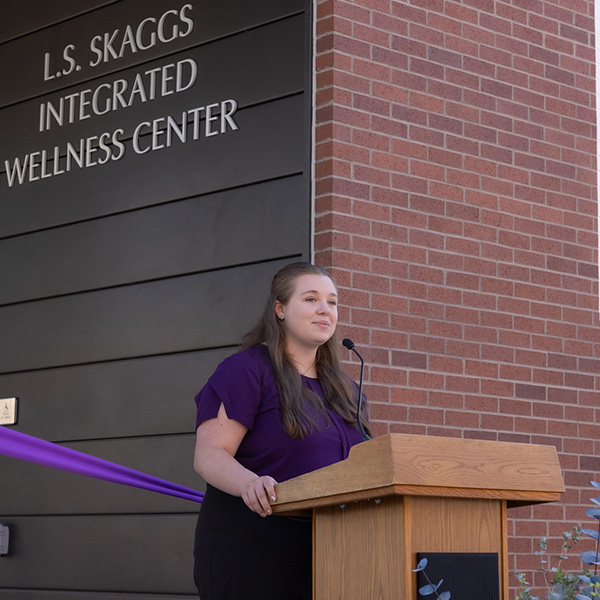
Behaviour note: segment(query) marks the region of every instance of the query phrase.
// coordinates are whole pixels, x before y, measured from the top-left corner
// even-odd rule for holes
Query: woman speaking
[[[241,351],[223,361],[197,396],[197,429],[194,468],[208,484],[200,512],[195,537],[195,579],[201,600],[312,600],[312,528],[310,518],[272,516],[271,503],[276,500],[275,484],[347,458],[349,449],[363,439],[357,424],[358,388],[341,369],[335,338],[338,298],[336,285],[327,271],[309,263],[294,263],[283,268],[273,278],[269,300],[258,323],[244,338]],[[363,414],[363,428],[369,429]]]

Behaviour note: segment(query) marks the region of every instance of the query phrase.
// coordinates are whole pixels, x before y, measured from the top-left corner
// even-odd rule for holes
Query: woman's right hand
[[[241,465],[234,457],[239,446],[247,432],[247,428],[238,422],[228,418],[224,405],[221,404],[216,418],[205,421],[197,429],[194,462],[195,470],[203,477],[206,482],[231,495],[241,497],[249,508],[264,517],[273,514],[269,502],[274,502],[276,498],[275,490],[276,480],[269,476],[260,476]]]
[[[253,511],[257,513],[263,518],[272,514],[270,502],[276,502],[275,486],[277,483],[275,479],[269,476],[257,476],[246,483],[243,487],[241,492],[241,496],[247,506]]]

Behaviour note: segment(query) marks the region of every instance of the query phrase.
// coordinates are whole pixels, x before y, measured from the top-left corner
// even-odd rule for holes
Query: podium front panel
[[[375,500],[361,501],[315,509],[313,525],[313,600],[388,600],[398,598],[409,600],[418,600],[416,574],[412,572],[417,563],[417,554],[438,553],[496,553],[498,558],[499,597],[504,600],[508,598],[506,520],[506,501],[462,498],[407,496],[390,496]]]
[[[313,558],[313,600],[388,600],[392,598],[410,598],[406,594],[409,585],[404,570],[408,560],[406,554],[404,497],[384,497],[378,504],[373,500],[346,504],[342,509],[339,505],[316,510],[314,515]]]

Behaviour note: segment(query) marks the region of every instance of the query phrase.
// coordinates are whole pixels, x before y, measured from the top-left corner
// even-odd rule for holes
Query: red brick
[[[399,298],[398,296],[385,294],[371,294],[371,307],[375,310],[379,310],[400,313],[406,313],[408,310],[408,300],[404,298]]]
[[[447,269],[462,269],[464,260],[462,256],[445,252],[441,252],[429,251],[429,264],[432,266]]]
[[[497,166],[495,162],[491,160],[487,160],[482,158],[478,158],[470,156],[465,156],[464,166],[466,170],[481,174],[486,174],[490,175],[495,176],[497,172]]]
[[[462,336],[462,327],[460,324],[446,323],[448,322],[430,320],[428,323],[428,331],[433,335],[448,338],[455,338],[460,339]]]
[[[463,307],[445,306],[445,319],[451,322],[459,322],[465,324],[478,324],[480,321],[480,311]]]
[[[391,174],[386,170],[367,167],[356,164],[353,167],[353,179],[370,184],[390,186]]]
[[[354,307],[351,311],[351,320],[354,325],[376,328],[389,329],[390,325],[389,313],[382,311],[376,311],[372,309],[362,310]]]
[[[389,256],[390,250],[389,242],[385,242],[380,240],[375,240],[371,237],[353,236],[352,239],[352,249],[358,254],[362,256]]]
[[[335,265],[341,268],[356,269],[369,269],[369,262],[367,257],[356,257],[356,253],[351,251],[345,252],[337,246],[333,246],[330,252],[331,259]]]
[[[457,202],[464,202],[465,190],[461,187],[438,182],[431,182],[430,188],[430,192],[432,196],[451,200]]]
[[[502,313],[494,310],[489,312],[481,311],[480,314],[480,324],[484,326],[489,326],[501,329],[513,329],[513,315]]]
[[[380,29],[358,23],[354,23],[353,30],[353,34],[355,38],[369,43],[371,44],[385,47],[389,45],[391,36],[389,33]]]
[[[501,265],[501,261],[512,261],[513,257],[512,249],[502,247],[496,244],[491,244],[481,243],[481,256],[484,258],[490,259],[498,261],[498,271],[503,271],[503,273],[499,273],[501,279],[509,282],[510,278],[506,276],[506,268]],[[479,232],[484,232],[485,228],[479,228]],[[499,282],[494,282],[494,285],[499,285]],[[508,289],[505,286],[504,289]]]
[[[462,167],[463,159],[462,155],[455,152],[449,152],[445,150],[441,150],[440,148],[430,148],[429,153],[429,161],[435,163],[459,168]]]
[[[336,33],[332,39],[332,46],[336,51],[358,57],[367,58],[370,56],[370,48],[369,44],[347,36]]]
[[[399,367],[404,367],[414,369],[427,369],[427,355],[419,353],[400,351],[392,351],[392,365]]]
[[[426,296],[430,302],[434,302],[452,304],[459,304],[463,295],[460,290],[455,290],[445,287],[429,287],[427,291],[428,292]]]
[[[349,162],[334,160],[323,160],[315,164],[315,176],[322,178],[331,176],[335,177],[348,178],[351,176],[351,166]]]
[[[462,231],[462,226],[461,222],[454,219],[448,219],[443,217],[439,217],[434,215],[430,215],[428,221],[428,225],[431,230],[451,235],[461,235]]]
[[[386,293],[390,293],[390,283],[389,278],[356,272],[352,276],[352,285],[357,288],[364,290],[375,291]]]
[[[371,159],[371,165],[376,168],[406,173],[409,168],[409,163],[408,159],[391,154],[378,152],[372,152]]]
[[[479,416],[477,413],[473,413],[461,411],[455,411],[447,410],[445,416],[445,424],[449,426],[460,428],[459,430],[466,428],[477,428],[479,425]]]
[[[544,419],[538,419],[519,417],[515,417],[515,431],[520,432],[537,434],[538,435],[543,435],[548,433],[548,421]]]
[[[560,25],[559,32],[561,36],[579,43],[585,45],[589,44],[589,38],[590,34],[584,30],[570,25],[566,23],[561,23]]]
[[[446,411],[429,408],[421,408],[409,407],[409,422],[414,423],[421,423],[442,425],[444,422],[444,412]]]
[[[359,218],[355,215],[351,216],[343,214],[339,211],[331,216],[331,227],[339,231],[357,235],[363,235],[368,236],[370,228],[369,220]]]
[[[414,246],[433,247],[443,247],[443,237],[438,234],[424,232],[413,229],[409,229],[409,243]],[[393,214],[393,222],[399,222],[409,227],[418,227],[420,222],[426,223],[427,219],[423,216],[409,211],[395,211]],[[420,263],[425,261],[416,261]]]
[[[378,64],[368,60],[363,60],[356,57],[347,57],[351,64],[351,72],[359,76],[373,80],[377,80],[385,82],[389,82],[391,80],[392,70],[390,67],[384,64]],[[417,76],[414,80],[414,85],[416,86],[419,79]]]
[[[421,178],[425,180],[432,179],[436,179],[439,181],[445,181],[446,177],[446,169],[441,166],[432,164],[428,162],[423,162],[415,160],[410,161],[410,174],[415,178]]]
[[[498,331],[491,327],[468,326],[464,326],[464,339],[471,341],[476,341],[484,343],[493,343],[497,341],[498,337]]]
[[[408,409],[406,406],[402,406],[395,404],[383,404],[373,403],[369,401],[369,412],[371,421],[375,420],[394,421],[407,421],[408,417]]]
[[[481,427],[484,429],[490,429],[494,431],[513,431],[514,427],[514,417],[503,415],[482,413],[481,418]]]
[[[335,232],[326,232],[315,235],[315,250],[322,250],[334,247],[338,249],[349,249],[350,243],[349,236]]]
[[[407,376],[406,372],[396,368],[374,367],[370,367],[370,381],[388,385],[398,385],[407,386]]]

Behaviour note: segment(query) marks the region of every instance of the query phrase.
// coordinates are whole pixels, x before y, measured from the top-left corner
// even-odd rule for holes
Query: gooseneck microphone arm
[[[364,442],[371,439],[364,429],[362,422],[362,409],[363,391],[364,369],[364,361],[362,357],[355,348],[355,344],[350,339],[346,338],[341,342],[345,347],[353,352],[357,355],[361,362],[358,405],[357,418],[358,427]]]

